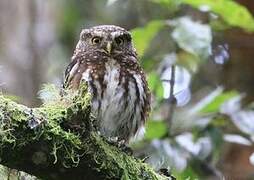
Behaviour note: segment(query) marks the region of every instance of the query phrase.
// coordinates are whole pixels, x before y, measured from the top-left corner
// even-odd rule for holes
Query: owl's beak
[[[106,51],[110,54],[111,54],[112,48],[112,42],[107,42],[106,49]]]

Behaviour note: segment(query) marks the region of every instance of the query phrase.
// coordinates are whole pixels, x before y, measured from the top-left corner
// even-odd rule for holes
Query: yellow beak
[[[107,42],[107,44],[106,49],[109,54],[111,54],[112,48],[112,43],[111,42]]]

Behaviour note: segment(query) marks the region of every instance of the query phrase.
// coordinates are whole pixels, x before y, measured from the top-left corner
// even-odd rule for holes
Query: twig
[[[175,65],[172,65],[171,68],[171,79],[169,80],[170,86],[170,93],[167,103],[168,101],[169,107],[169,111],[167,121],[168,119],[168,126],[169,130],[168,132],[168,136],[171,137],[174,135],[176,135],[171,132],[171,126],[174,113],[175,108],[176,106],[176,102],[177,102],[174,94],[175,76]],[[197,156],[190,152],[185,148],[181,146],[185,151],[189,152],[193,159],[194,159],[207,171],[211,174],[219,178],[221,178],[223,177],[222,173],[213,166],[207,162],[201,159]],[[180,146],[176,141],[174,141],[176,144]]]
[[[171,129],[172,120],[173,116],[176,103],[176,99],[174,95],[174,91],[175,79],[175,65],[172,65],[171,68],[171,72],[170,87],[170,95],[168,99],[169,107],[169,111],[167,121],[168,119],[168,126],[169,130],[168,134],[170,135],[172,134],[170,129]]]

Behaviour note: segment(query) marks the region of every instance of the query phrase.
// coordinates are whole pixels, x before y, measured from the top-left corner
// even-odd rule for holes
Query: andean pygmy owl
[[[144,124],[150,110],[150,95],[145,76],[138,62],[136,51],[132,43],[131,34],[123,28],[112,25],[103,25],[99,26],[96,26],[89,29],[83,29],[70,64],[68,66],[65,72],[65,87],[77,90],[82,79],[88,84],[89,90],[93,96],[92,101],[92,111],[96,116],[99,130],[101,134],[107,137],[116,137],[120,140],[123,140],[127,143],[133,137],[144,130]]]

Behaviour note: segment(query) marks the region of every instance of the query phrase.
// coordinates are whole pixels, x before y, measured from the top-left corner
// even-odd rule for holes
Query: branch
[[[68,93],[61,97],[53,101],[38,108],[30,108],[16,103],[0,95],[0,163],[5,166],[15,169],[24,171],[37,177],[44,179],[60,179],[62,180],[69,179],[103,179],[168,179],[167,178],[154,172],[149,166],[137,159],[124,153],[114,146],[110,145],[100,136],[93,130],[92,122],[95,120],[90,113],[90,96],[87,92],[86,87],[82,87],[79,93]]]
[[[175,66],[173,63],[171,66],[171,76],[170,76],[171,78],[169,84],[170,82],[170,94],[168,100],[169,108],[168,119],[167,117],[168,125],[168,129],[170,130],[169,132],[169,136],[173,135],[172,134],[171,130],[172,120],[173,117],[176,104],[176,99],[174,95],[175,78]]]

